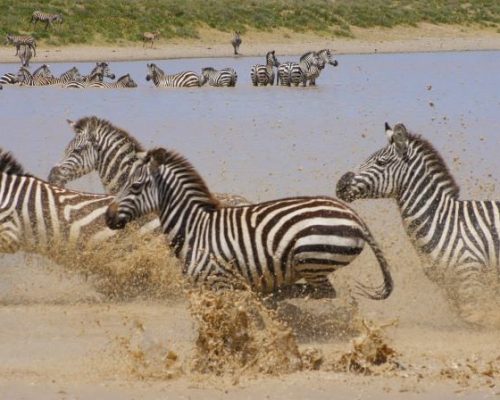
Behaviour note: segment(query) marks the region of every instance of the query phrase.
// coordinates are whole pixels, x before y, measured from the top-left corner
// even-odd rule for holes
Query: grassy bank
[[[199,27],[208,27],[227,32],[237,29],[243,32],[249,28],[268,31],[277,28],[285,28],[299,32],[310,31],[329,36],[352,36],[352,27],[370,28],[379,26],[392,27],[399,25],[414,26],[421,22],[440,24],[476,25],[496,28],[500,33],[500,2],[496,0],[431,0],[427,1],[413,0],[244,0],[144,0],[140,1],[124,0],[54,0],[36,1],[0,0],[2,12],[0,16],[0,33],[31,34],[49,44],[72,44],[117,43],[141,41],[143,31],[160,30],[163,39],[178,37],[195,38],[199,36]],[[63,14],[64,22],[46,30],[40,22],[34,29],[30,22],[31,15],[34,10]]]

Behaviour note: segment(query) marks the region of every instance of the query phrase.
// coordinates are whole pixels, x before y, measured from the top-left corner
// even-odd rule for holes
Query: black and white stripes
[[[361,165],[356,173],[346,173],[337,183],[337,195],[347,201],[363,198],[373,198],[388,197],[395,199],[399,207],[405,228],[412,242],[422,256],[425,267],[425,271],[429,278],[438,283],[447,291],[450,298],[457,302],[465,318],[472,320],[473,316],[471,305],[480,299],[487,286],[485,281],[490,277],[500,284],[500,202],[490,201],[460,200],[458,187],[440,155],[429,142],[418,136],[408,133],[403,124],[397,124],[392,130],[386,123],[386,132],[389,139],[389,144],[371,156]]]
[[[226,68],[219,70],[217,70],[211,67],[206,67],[202,69],[201,78],[201,86],[208,82],[209,86],[220,87],[232,87],[236,85],[237,79],[237,75],[236,71],[232,68]]]
[[[319,297],[335,296],[335,292],[328,278],[329,274],[339,268],[348,264],[361,252],[365,242],[369,243],[375,253],[384,277],[384,284],[378,288],[364,288],[364,294],[375,299],[386,299],[392,291],[392,279],[385,260],[381,252],[366,226],[353,210],[335,199],[323,197],[302,197],[277,200],[254,205],[235,207],[221,207],[211,194],[201,178],[188,161],[174,152],[156,148],[148,152],[144,159],[144,166],[138,168],[130,178],[128,186],[117,196],[116,201],[108,207],[107,222],[110,227],[117,229],[123,228],[128,222],[154,211],[159,215],[162,228],[176,254],[184,262],[183,272],[197,282],[209,283],[212,287],[224,287],[234,280],[242,279],[256,290],[267,292],[290,288],[300,279],[305,279],[307,284],[301,293]]]
[[[148,81],[152,80],[156,87],[199,87],[201,84],[201,79],[196,73],[191,71],[187,71],[169,75],[165,74],[163,70],[159,68],[156,64],[152,63],[151,64],[147,64],[148,72],[146,79]]]
[[[37,23],[37,22],[41,22],[45,23],[45,28],[46,30],[49,26],[53,26],[54,21],[55,22],[61,23],[63,22],[63,18],[61,14],[52,14],[44,12],[38,11],[34,11],[32,14],[31,21],[30,21],[35,27]]]

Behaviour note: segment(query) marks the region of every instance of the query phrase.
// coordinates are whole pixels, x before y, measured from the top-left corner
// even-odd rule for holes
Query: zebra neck
[[[102,183],[105,188],[107,193],[116,194],[122,190],[125,185],[130,174],[134,171],[138,161],[136,150],[131,143],[123,143],[115,149],[111,148],[102,148],[98,151],[97,170]],[[115,145],[118,142],[112,141]]]
[[[203,237],[207,229],[211,213],[206,210],[203,206],[191,203],[174,207],[164,208],[160,213],[160,219],[163,233],[167,236],[170,246],[174,251],[175,256],[185,261],[192,255],[195,248],[199,247],[199,243],[196,243],[197,238]]]
[[[455,208],[457,201],[456,195],[451,188],[452,181],[447,180],[446,176],[433,173],[425,168],[421,168],[422,173],[408,173],[404,188],[397,198],[397,202],[400,210],[404,226],[410,238],[421,252],[428,254],[436,247],[437,242],[442,236],[442,232],[446,229],[446,225],[455,212]]]

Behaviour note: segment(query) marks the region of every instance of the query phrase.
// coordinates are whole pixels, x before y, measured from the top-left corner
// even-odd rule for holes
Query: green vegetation
[[[352,36],[351,27],[392,27],[398,25],[415,25],[421,22],[468,25],[477,24],[487,27],[500,27],[500,1],[496,0],[324,0],[140,0],[46,0],[38,1],[0,0],[2,12],[0,16],[0,34],[15,33],[33,33],[36,38],[45,40],[50,44],[87,43],[101,42],[114,43],[141,40],[143,31],[161,30],[162,38],[185,37],[198,37],[198,29],[206,26],[227,32],[237,29],[243,32],[248,28],[269,31],[278,27],[300,32],[309,31],[332,36]],[[34,30],[29,21],[34,10],[63,14],[64,22],[46,30],[40,22]]]

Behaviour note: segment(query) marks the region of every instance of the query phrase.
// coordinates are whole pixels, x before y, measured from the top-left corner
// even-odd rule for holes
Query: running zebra
[[[233,39],[232,37],[231,43],[233,47],[234,53],[234,55],[238,55],[239,47],[241,44],[242,43],[241,34],[239,31],[235,31],[234,34]]]
[[[145,45],[147,42],[151,42],[151,48],[153,48],[154,41],[158,39],[160,35],[160,31],[156,30],[158,31],[150,32],[144,32],[143,35],[143,47],[145,47]]]
[[[348,202],[364,198],[394,198],[398,205],[407,234],[422,257],[425,272],[428,278],[442,286],[467,321],[475,322],[482,317],[475,309],[474,301],[483,302],[488,285],[487,281],[500,285],[500,202],[490,201],[460,200],[459,195],[459,188],[438,151],[427,141],[419,136],[409,133],[403,124],[398,124],[392,129],[386,122],[386,133],[390,143],[372,155],[361,165],[356,173],[349,172],[342,176],[337,184],[337,196]]]
[[[152,80],[156,87],[197,87],[201,86],[201,80],[199,76],[194,72],[190,71],[181,72],[176,74],[170,75],[166,75],[156,64],[152,63],[151,64],[147,64],[148,72],[146,79],[148,81]]]
[[[20,45],[18,55],[20,59],[22,68],[23,67],[29,67],[29,63],[33,55],[31,46],[25,45]]]
[[[63,22],[63,18],[61,14],[51,14],[39,11],[34,11],[32,15],[30,23],[31,22],[35,26],[38,21],[46,23],[45,24],[45,29],[47,29],[49,25],[52,26],[54,22],[62,23]]]
[[[275,55],[275,50],[269,51],[266,55],[266,65],[262,65],[258,64],[252,66],[251,71],[251,80],[254,86],[259,86],[257,85],[265,86],[269,84],[272,85],[274,84],[275,73],[274,72],[274,67],[279,67],[279,63]]]
[[[71,81],[80,79],[81,77],[79,72],[77,68],[73,67],[69,70],[64,73],[59,77],[51,77],[33,76],[25,67],[21,67],[17,75],[17,79],[20,85],[25,86],[46,86],[58,84],[64,84]]]
[[[119,78],[118,78],[116,82],[88,82],[86,87],[93,88],[136,88],[137,86],[136,82],[134,81],[130,75],[131,74],[126,74]]]
[[[56,187],[25,172],[22,166],[11,154],[0,149],[0,253],[12,253],[21,251],[40,253],[48,256],[53,259],[57,259],[62,249],[66,249],[92,241],[100,241],[112,236],[113,232],[106,228],[104,217],[105,212],[113,197],[105,195],[99,195],[73,191]]]
[[[33,56],[36,57],[36,41],[32,36],[28,35],[17,35],[7,34],[6,39],[6,44],[11,44],[15,46],[16,46],[16,56],[18,55],[20,48],[21,45],[26,45],[31,47],[33,51]]]
[[[210,86],[219,87],[235,87],[237,80],[237,75],[236,71],[232,68],[226,68],[219,70],[217,70],[211,67],[207,67],[202,69],[201,78],[201,85],[204,85],[207,81]]]
[[[335,297],[335,291],[328,278],[329,274],[340,267],[348,264],[362,251],[365,241],[373,248],[384,278],[383,286],[376,288],[361,287],[364,295],[374,299],[385,299],[391,294],[393,284],[389,269],[381,251],[364,223],[355,212],[342,203],[332,198],[322,197],[301,197],[278,200],[252,205],[233,207],[222,207],[210,192],[200,176],[186,159],[174,152],[159,148],[146,153],[143,166],[138,168],[129,179],[129,183],[109,207],[106,216],[108,226],[113,229],[123,229],[127,223],[151,212],[158,213],[163,231],[175,253],[183,262],[183,272],[197,283],[210,283],[213,288],[232,287],[231,282],[242,279],[254,289],[265,293],[291,289],[291,293],[321,297]],[[307,283],[298,289],[295,283],[304,278]]]
[[[53,77],[53,76],[47,64],[43,64],[35,70],[32,75],[34,78],[39,77]],[[14,84],[18,83],[17,77],[17,73],[6,73],[0,77],[0,83],[3,84]]]
[[[145,151],[142,146],[134,137],[124,130],[113,125],[106,120],[94,116],[82,118],[75,122],[67,120],[74,131],[75,136],[68,144],[64,152],[64,159],[51,169],[48,179],[50,183],[63,187],[69,182],[92,172],[96,171],[107,194],[115,195],[123,189],[129,177],[140,163],[140,156]],[[251,203],[239,195],[218,193],[214,195],[226,205],[244,205]]]

